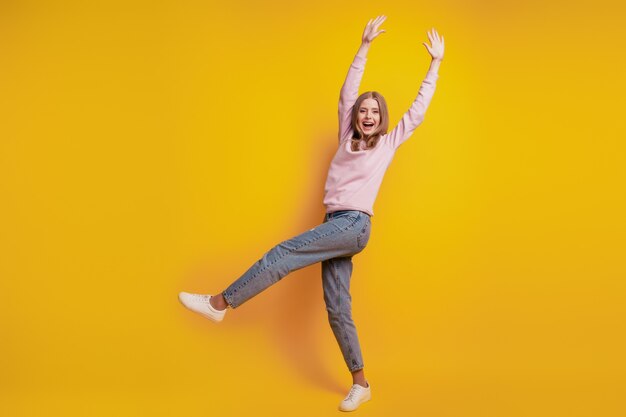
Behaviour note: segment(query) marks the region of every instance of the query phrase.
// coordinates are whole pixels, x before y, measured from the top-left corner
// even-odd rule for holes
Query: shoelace
[[[196,300],[205,302],[208,301],[208,297],[207,295],[197,294],[192,294],[192,298],[196,299]]]
[[[346,398],[345,397],[345,401],[353,401],[354,399],[354,398],[360,390],[360,386],[358,385],[354,385],[351,389]]]

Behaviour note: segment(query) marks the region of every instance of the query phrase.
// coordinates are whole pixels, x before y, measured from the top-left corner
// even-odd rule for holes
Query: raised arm
[[[410,108],[404,115],[398,124],[388,135],[388,139],[393,147],[397,148],[412,135],[413,131],[422,123],[427,109],[433,97],[438,77],[438,71],[444,55],[444,39],[442,35],[441,38],[434,28],[428,33],[428,37],[432,45],[430,47],[427,43],[423,43],[432,58],[429,69],[421,85],[417,96]]]
[[[379,26],[386,20],[386,16],[382,15],[370,20],[365,27],[362,37],[362,43],[352,63],[340,92],[339,107],[339,143],[351,138],[351,116],[352,108],[358,97],[358,92],[360,84],[364,71],[368,51],[372,41],[380,34],[386,32],[383,30],[378,30]]]

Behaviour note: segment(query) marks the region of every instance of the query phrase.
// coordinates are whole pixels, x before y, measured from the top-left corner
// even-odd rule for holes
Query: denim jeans
[[[291,272],[322,261],[322,284],[329,322],[349,370],[354,371],[360,369],[364,366],[356,329],[352,317],[351,309],[350,280],[353,268],[352,256],[362,251],[369,241],[371,220],[367,213],[356,210],[342,210],[326,214],[321,224],[299,235],[278,244],[267,252],[239,278],[221,293],[232,308],[236,308],[278,281]]]

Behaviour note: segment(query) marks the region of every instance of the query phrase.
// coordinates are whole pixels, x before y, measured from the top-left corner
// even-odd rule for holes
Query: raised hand
[[[426,32],[431,43],[431,46],[424,42],[423,44],[427,49],[433,60],[437,60],[442,61],[444,54],[444,40],[443,36],[440,37],[436,30],[433,27],[430,32]]]
[[[378,31],[378,29],[382,23],[386,20],[387,16],[381,15],[374,19],[370,19],[365,28],[362,37],[362,42],[368,44],[372,42],[378,35],[385,32],[385,30]]]

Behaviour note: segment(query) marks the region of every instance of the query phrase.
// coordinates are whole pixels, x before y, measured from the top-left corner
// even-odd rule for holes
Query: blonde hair
[[[360,95],[357,99],[353,107],[351,120],[353,131],[353,135],[351,142],[352,151],[355,151],[359,150],[359,145],[362,138],[366,137],[366,150],[375,148],[381,136],[387,133],[389,121],[388,111],[386,102],[383,96],[379,93],[375,91],[369,91]],[[366,99],[373,99],[377,101],[379,108],[380,121],[378,126],[375,131],[368,136],[365,135],[358,123],[358,116],[361,103]]]

